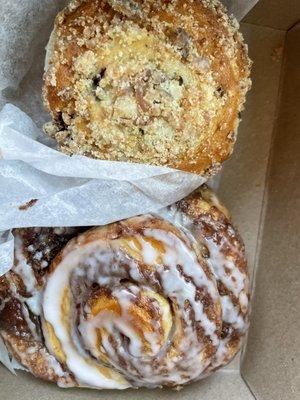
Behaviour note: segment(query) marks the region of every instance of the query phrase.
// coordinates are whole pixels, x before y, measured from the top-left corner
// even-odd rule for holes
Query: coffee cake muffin
[[[44,93],[45,103],[52,116],[52,122],[45,124],[45,132],[56,139],[60,150],[67,154],[79,154],[99,159],[143,163],[170,167],[196,173],[210,175],[217,171],[223,161],[227,159],[233,150],[239,118],[245,99],[245,95],[250,86],[250,60],[236,21],[228,16],[223,6],[217,0],[154,0],[87,0],[71,2],[57,17],[47,52]]]

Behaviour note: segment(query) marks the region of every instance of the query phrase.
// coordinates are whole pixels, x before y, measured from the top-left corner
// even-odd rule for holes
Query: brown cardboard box
[[[299,247],[298,243],[300,222],[300,57],[300,23],[300,0],[261,0],[245,19],[242,25],[242,30],[249,45],[250,55],[254,62],[253,75],[253,88],[249,96],[239,133],[239,138],[234,155],[224,168],[219,188],[220,196],[231,211],[234,220],[245,240],[248,252],[249,265],[255,273],[255,287],[251,325],[248,342],[243,354],[226,368],[206,380],[190,385],[179,392],[168,390],[145,390],[118,392],[83,390],[62,390],[53,385],[42,382],[25,373],[19,372],[17,378],[0,365],[0,400],[93,399],[116,399],[135,398],[154,399],[157,395],[162,399],[217,400],[300,400],[300,272]]]

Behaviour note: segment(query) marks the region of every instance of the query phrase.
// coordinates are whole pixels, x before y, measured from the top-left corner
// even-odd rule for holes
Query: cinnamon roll
[[[233,151],[239,118],[250,82],[250,63],[242,36],[238,31],[238,23],[231,17],[227,16],[225,9],[218,0],[74,0],[57,16],[47,53],[44,94],[45,103],[52,116],[53,121],[45,125],[45,131],[57,140],[59,149],[68,154],[79,154],[106,160],[125,161],[165,166],[202,174],[214,174]]]
[[[63,387],[75,386],[102,389],[122,389],[130,387],[179,387],[208,375],[231,360],[238,351],[248,327],[249,282],[243,242],[230,221],[227,211],[208,188],[202,187],[190,196],[156,215],[139,216],[105,226],[86,229],[31,228],[15,230],[15,261],[13,269],[0,279],[0,334],[10,354],[36,376],[54,382]]]

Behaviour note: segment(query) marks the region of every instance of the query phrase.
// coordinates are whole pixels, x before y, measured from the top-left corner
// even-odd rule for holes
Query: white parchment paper
[[[221,0],[223,4],[227,7],[229,13],[234,15],[237,19],[239,21],[241,21],[246,15],[256,4],[260,0]]]
[[[6,105],[0,114],[0,149],[2,157],[0,161],[0,230],[6,230],[15,227],[44,226],[74,226],[101,225],[143,213],[156,211],[182,198],[203,183],[205,179],[200,176],[166,168],[136,164],[95,160],[80,156],[69,157],[55,150],[39,141],[40,132],[30,119],[16,107],[11,105]]]
[[[11,268],[13,260],[13,237],[9,230],[18,227],[45,226],[85,226],[100,225],[143,213],[154,212],[186,196],[205,181],[203,177],[171,169],[144,165],[94,160],[83,157],[68,157],[56,151],[50,140],[44,137],[41,127],[49,118],[43,107],[41,96],[45,49],[57,12],[65,5],[66,1],[58,0],[0,0],[0,14],[2,19],[0,27],[0,108],[4,107],[0,113],[0,277]],[[223,0],[230,11],[240,20],[259,0]],[[0,345],[0,361],[11,370],[17,367],[16,363],[10,359],[2,342]]]

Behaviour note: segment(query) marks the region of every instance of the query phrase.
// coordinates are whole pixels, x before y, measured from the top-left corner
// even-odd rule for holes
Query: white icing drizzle
[[[241,311],[245,314],[246,314],[249,307],[249,303],[248,296],[245,290],[242,290],[239,295],[239,303],[241,307]],[[247,284],[248,286],[248,281]]]
[[[41,315],[41,307],[42,291],[37,291],[30,297],[25,299],[26,304],[27,304],[30,309],[32,313],[38,316]]]
[[[116,343],[118,343],[118,354],[106,337],[102,338],[102,347],[109,356],[110,362],[114,367],[122,371],[126,375],[134,379],[137,370],[144,370],[143,377],[150,379],[153,375],[153,371],[150,365],[146,365],[148,360],[144,353],[144,345],[141,339],[134,329],[131,327],[132,323],[131,316],[129,312],[131,306],[138,297],[141,291],[147,292],[151,299],[151,288],[143,286],[139,287],[131,284],[126,287],[116,287],[112,292],[112,297],[116,299],[121,308],[121,315],[117,315],[113,313],[105,311],[90,320],[81,319],[79,330],[87,347],[96,358],[101,355],[97,346],[97,337],[95,333],[97,328],[104,328],[108,334],[113,336]],[[158,354],[167,343],[160,344],[160,335],[158,331],[154,330],[153,332],[143,332],[144,338],[150,346],[152,354],[151,357],[158,356]],[[126,369],[120,367],[118,356],[120,355],[129,361]],[[161,311],[163,318],[171,312],[168,302],[164,310],[159,310],[159,306],[156,304],[157,310]],[[128,348],[123,346],[120,334],[126,336],[129,340]],[[157,321],[152,321],[154,326]]]
[[[157,212],[158,217],[162,218],[170,222],[176,226],[179,227],[185,231],[189,232],[189,235],[191,235],[190,229],[193,225],[193,221],[184,213],[179,210],[176,206],[177,205],[173,205],[169,207],[167,207],[162,209]]]
[[[217,244],[211,239],[205,238],[205,244],[209,250],[210,256],[208,261],[211,265],[215,275],[217,279],[221,281],[234,295],[237,299],[245,286],[245,281],[246,277],[244,273],[241,272],[231,259],[225,256],[220,249],[223,247],[223,243]]]
[[[43,256],[43,253],[41,251],[37,251],[34,255],[33,258],[38,261],[42,261],[41,260]]]
[[[225,237],[221,237],[221,242],[217,244],[214,242],[213,237],[208,237],[203,233],[199,227],[195,228],[193,220],[187,216],[184,212],[180,210],[174,205],[160,211],[158,215],[180,226],[185,231],[191,232],[196,235],[197,239],[203,242],[209,251],[209,255],[207,262],[215,276],[217,280],[221,281],[226,288],[231,292],[236,299],[239,305],[240,310],[234,305],[230,296],[220,296],[223,317],[223,321],[231,325],[231,330],[235,329],[243,334],[247,331],[249,324],[247,313],[249,305],[248,296],[248,289],[249,285],[248,276],[245,272],[240,271],[237,265],[235,265],[232,258],[226,257],[222,250],[228,245],[232,254],[236,254],[237,250]],[[228,346],[230,336],[221,340],[210,369],[220,366],[227,362],[230,352]],[[210,201],[215,206],[228,218],[228,212],[220,202],[214,193],[210,192]],[[229,225],[230,234],[235,235],[233,228]],[[236,257],[241,259],[245,256],[240,253]]]
[[[246,325],[244,319],[237,309],[233,304],[231,298],[228,296],[221,296],[221,301],[223,313],[223,321],[231,324],[233,328],[242,331],[245,329]]]
[[[158,253],[151,244],[144,240],[143,237],[139,237],[139,241],[142,247],[143,261],[144,259],[145,264],[148,264],[153,265],[155,262],[158,256]]]
[[[18,235],[15,238],[15,253],[16,261],[17,261],[13,268],[16,273],[21,277],[28,293],[34,293],[36,290],[37,282],[32,268],[27,262],[26,258],[24,257],[23,250],[23,244],[21,239]]]
[[[222,251],[224,238],[221,239],[221,243],[217,245],[212,238],[205,238],[204,242],[210,252],[210,256],[208,262],[211,266],[217,279],[221,281],[224,285],[233,295],[238,300],[239,308],[235,306],[231,297],[229,296],[220,296],[223,315],[223,321],[230,324],[231,328],[236,330],[243,334],[247,331],[249,324],[247,315],[248,305],[248,297],[246,291],[248,288],[248,277],[245,273],[241,272],[231,259],[225,256]],[[230,339],[226,338],[221,341],[221,348],[217,352],[212,366],[217,367],[224,364],[227,360],[228,354],[226,354],[224,349]],[[236,249],[231,247],[232,254],[236,253]],[[227,246],[231,246],[229,242],[226,242]],[[238,255],[242,258],[242,253]]]
[[[109,378],[100,371],[97,363],[90,360],[87,353],[84,358],[77,350],[76,346],[73,341],[69,326],[65,326],[61,320],[61,304],[65,290],[68,286],[73,269],[77,267],[82,262],[86,262],[90,254],[94,254],[99,245],[98,243],[93,243],[83,248],[76,248],[70,253],[65,256],[59,266],[48,279],[47,284],[45,288],[43,302],[43,311],[45,319],[53,326],[56,335],[61,344],[66,357],[66,363],[69,369],[73,373],[80,384],[98,388],[117,388],[122,389],[131,386],[119,376],[119,382],[116,380],[117,374],[113,377]]]
[[[27,325],[31,332],[33,337],[35,340],[39,340],[40,338],[36,328],[36,326],[32,320],[31,320],[28,309],[27,308],[23,303],[22,305],[22,314],[27,324]]]
[[[55,357],[49,354],[45,353],[45,355],[44,355],[47,361],[49,366],[54,372],[58,377],[62,377],[65,376],[65,372],[63,371],[61,366],[59,362],[57,361]]]
[[[217,299],[218,295],[215,283],[206,276],[204,271],[200,265],[194,252],[185,245],[176,235],[160,230],[152,230],[148,229],[144,232],[146,236],[152,237],[166,245],[166,251],[163,255],[164,264],[171,268],[168,270],[162,270],[161,272],[164,283],[164,288],[168,297],[177,296],[177,301],[180,300],[180,306],[184,308],[184,303],[187,299],[194,309],[196,321],[200,321],[207,335],[210,336],[213,344],[217,345],[219,340],[216,334],[216,324],[208,319],[207,315],[204,312],[202,303],[200,301],[196,302],[196,288],[194,284],[187,282],[183,285],[182,282],[184,280],[177,268],[178,265],[182,267],[184,274],[193,279],[198,287],[205,287],[212,299]]]
[[[91,361],[87,362],[85,348],[89,350],[96,358],[101,359],[101,353],[97,345],[97,329],[104,328],[106,333],[102,339],[102,350],[107,356],[112,367],[120,371],[138,386],[155,386],[174,383],[182,384],[192,379],[196,379],[210,362],[204,356],[204,344],[199,341],[195,324],[199,323],[206,335],[214,346],[218,347],[219,341],[216,323],[209,319],[200,300],[196,300],[196,287],[200,288],[210,296],[212,304],[218,300],[217,288],[213,276],[206,276],[193,250],[173,233],[157,229],[145,229],[142,235],[134,235],[140,244],[143,262],[154,267],[160,276],[163,296],[176,304],[176,314],[184,340],[180,337],[175,356],[166,355],[173,341],[172,337],[161,343],[159,330],[144,334],[144,338],[150,347],[152,355],[146,354],[140,337],[131,325],[130,316],[128,312],[141,290],[147,291],[151,299],[152,280],[147,281],[140,269],[138,261],[131,258],[122,249],[122,240],[111,240],[109,243],[99,240],[84,246],[78,246],[62,257],[62,261],[48,278],[43,301],[44,318],[51,324],[67,358],[66,363],[80,384],[95,387],[125,387],[130,384],[119,384],[103,376]],[[61,306],[64,292],[72,280],[73,287],[78,279],[83,279],[88,283],[96,282],[102,286],[108,286],[112,289],[111,296],[116,299],[121,308],[121,316],[111,312],[102,312],[94,317],[87,319],[81,314],[79,327],[80,339],[72,334],[73,328],[64,325],[61,320]],[[147,238],[156,240],[163,244],[165,252],[159,255],[163,258],[163,265],[157,264],[158,251]],[[168,305],[163,308],[157,304],[160,316],[172,315]],[[120,279],[131,279],[136,283],[123,287]],[[193,324],[190,314],[185,308],[187,300],[196,320]],[[155,359],[157,367],[153,370],[153,360]],[[179,335],[176,327],[172,335]],[[120,363],[120,356],[125,362],[125,366]],[[124,344],[124,335],[127,339],[127,345]],[[86,305],[85,314],[89,311]],[[110,337],[115,341],[111,343]],[[70,324],[74,323],[70,318]]]
[[[33,314],[39,316],[41,312],[41,297],[42,293],[38,288],[38,284],[33,271],[32,267],[28,264],[23,252],[23,243],[20,237],[17,234],[15,237],[15,254],[16,262],[13,268],[14,272],[18,274],[21,278],[25,286],[27,293],[31,294],[31,297],[21,299],[21,295],[17,297],[27,304]],[[31,252],[34,252],[34,248],[31,244],[27,249]]]

